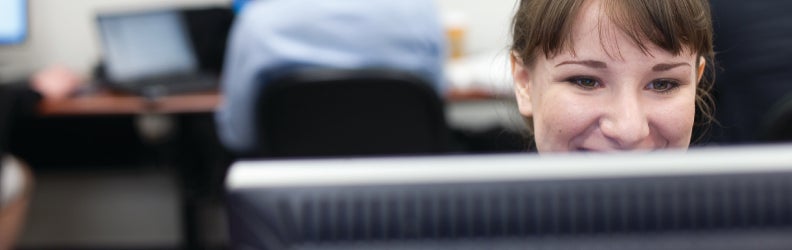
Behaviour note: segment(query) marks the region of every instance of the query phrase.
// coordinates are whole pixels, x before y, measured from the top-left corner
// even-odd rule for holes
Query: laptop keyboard
[[[144,82],[140,82],[139,84],[130,84],[132,91],[148,98],[155,98],[161,96],[182,94],[194,92],[214,90],[218,85],[218,78],[207,74],[198,74],[196,75],[182,75],[163,77],[152,79],[148,79]]]

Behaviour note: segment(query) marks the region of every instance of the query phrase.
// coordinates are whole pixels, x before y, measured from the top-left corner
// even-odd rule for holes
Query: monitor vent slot
[[[288,218],[282,218],[299,239],[290,239],[301,242],[326,242],[370,240],[446,239],[492,237],[535,237],[565,235],[589,235],[636,233],[658,233],[676,231],[712,231],[778,228],[789,228],[792,224],[792,178],[785,174],[768,174],[751,176],[714,176],[587,180],[468,184],[450,184],[426,186],[383,186],[366,189],[338,187],[319,190],[308,190],[283,201]],[[291,195],[300,190],[287,190]]]

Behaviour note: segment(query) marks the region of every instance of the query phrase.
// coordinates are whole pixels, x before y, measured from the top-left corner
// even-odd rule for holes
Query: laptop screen
[[[100,15],[98,19],[100,32],[103,44],[107,77],[111,82],[121,83],[165,75],[193,73],[197,71],[197,62],[193,54],[181,15],[176,11],[151,11],[149,12]]]

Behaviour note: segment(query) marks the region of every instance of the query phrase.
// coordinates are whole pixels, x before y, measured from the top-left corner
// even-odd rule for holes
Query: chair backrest
[[[445,121],[443,105],[438,95],[427,82],[406,72],[387,69],[339,69],[314,68],[291,71],[269,81],[265,76],[258,79],[267,81],[258,94],[256,120],[257,151],[254,156],[263,157],[365,156],[378,155],[406,155],[443,153],[447,147],[448,128]]]

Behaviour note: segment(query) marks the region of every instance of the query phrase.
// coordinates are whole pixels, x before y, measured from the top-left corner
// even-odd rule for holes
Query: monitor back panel
[[[405,159],[357,159],[270,161],[236,164],[229,175],[229,211],[232,240],[237,247],[273,247],[277,249],[446,249],[790,249],[792,243],[792,187],[792,147],[780,147],[713,150],[705,152],[611,155],[580,155],[543,157],[515,155],[459,157],[432,157]],[[246,182],[247,178],[258,178],[260,183]]]

